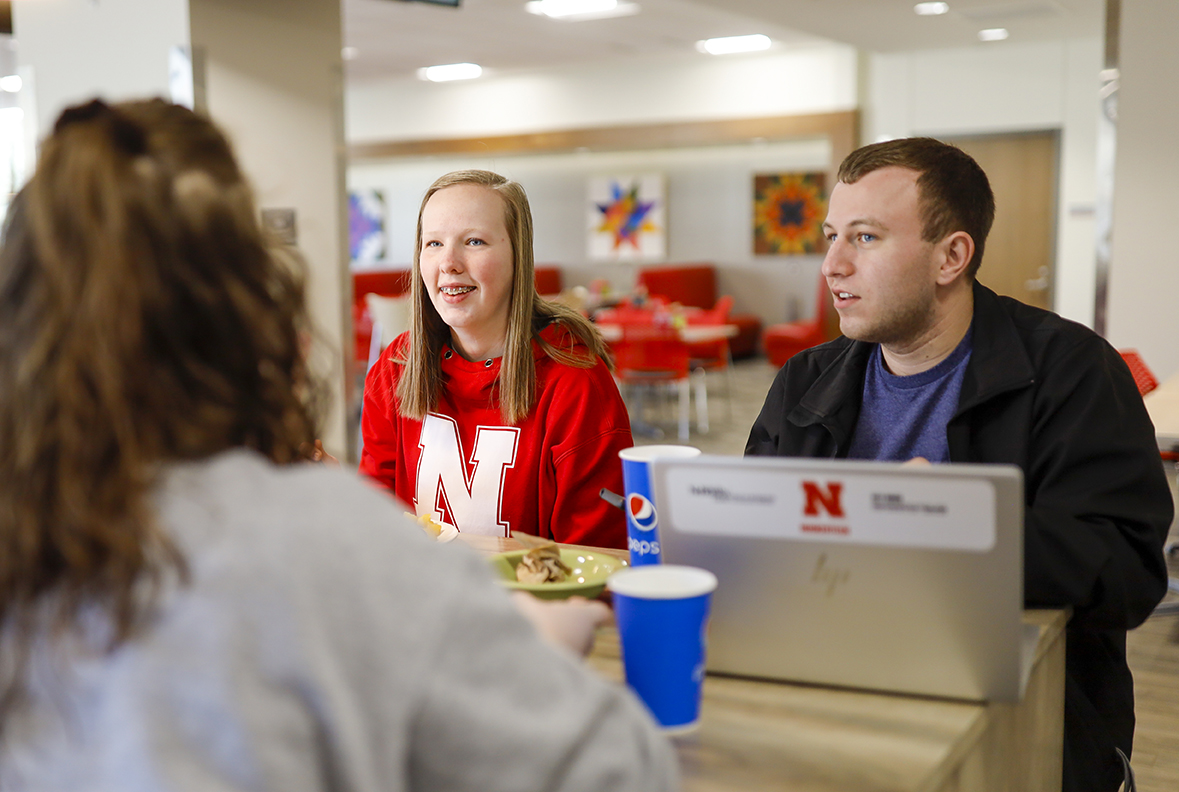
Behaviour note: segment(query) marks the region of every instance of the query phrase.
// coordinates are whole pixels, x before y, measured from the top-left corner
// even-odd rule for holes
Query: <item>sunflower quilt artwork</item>
[[[754,175],[753,251],[755,255],[782,255],[823,253],[825,241],[821,225],[827,213],[826,174],[822,172]]]
[[[587,207],[588,255],[591,260],[606,261],[647,261],[663,259],[666,254],[665,200],[663,178],[657,173],[624,176],[591,178],[589,182]]]

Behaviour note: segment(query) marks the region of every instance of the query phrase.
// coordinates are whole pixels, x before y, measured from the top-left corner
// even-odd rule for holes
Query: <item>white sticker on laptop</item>
[[[660,501],[661,520],[683,533],[789,539],[838,543],[988,552],[995,545],[995,488],[989,480],[868,474],[796,474],[784,470],[770,471],[735,468],[728,470],[682,466],[667,471],[666,505]]]

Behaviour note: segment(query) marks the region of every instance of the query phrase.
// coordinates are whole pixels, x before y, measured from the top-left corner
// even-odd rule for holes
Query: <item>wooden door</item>
[[[945,138],[972,156],[988,175],[996,201],[996,218],[987,240],[978,280],[996,292],[1042,308],[1051,309],[1054,274],[1056,223],[1056,193],[1058,162],[1058,132],[1044,132]]]

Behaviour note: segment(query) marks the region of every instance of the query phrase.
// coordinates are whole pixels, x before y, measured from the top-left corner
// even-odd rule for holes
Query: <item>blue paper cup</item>
[[[623,507],[626,514],[631,566],[660,563],[661,557],[658,535],[658,511],[654,502],[650,473],[650,462],[657,458],[688,458],[700,455],[700,450],[694,447],[678,445],[648,445],[623,449],[618,453],[622,461],[625,494]]]
[[[716,588],[717,578],[711,572],[693,567],[660,564],[621,570],[607,579],[607,586],[612,592],[626,681],[668,733],[688,732],[698,724],[702,686],[705,672],[707,621],[712,591]]]

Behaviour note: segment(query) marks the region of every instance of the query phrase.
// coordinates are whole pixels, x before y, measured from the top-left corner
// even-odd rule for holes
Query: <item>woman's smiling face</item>
[[[472,361],[502,356],[506,337],[514,274],[514,253],[505,220],[506,203],[494,190],[477,184],[459,184],[441,189],[430,197],[422,211],[419,267],[427,293],[438,314],[451,329],[452,343],[462,356]]]

